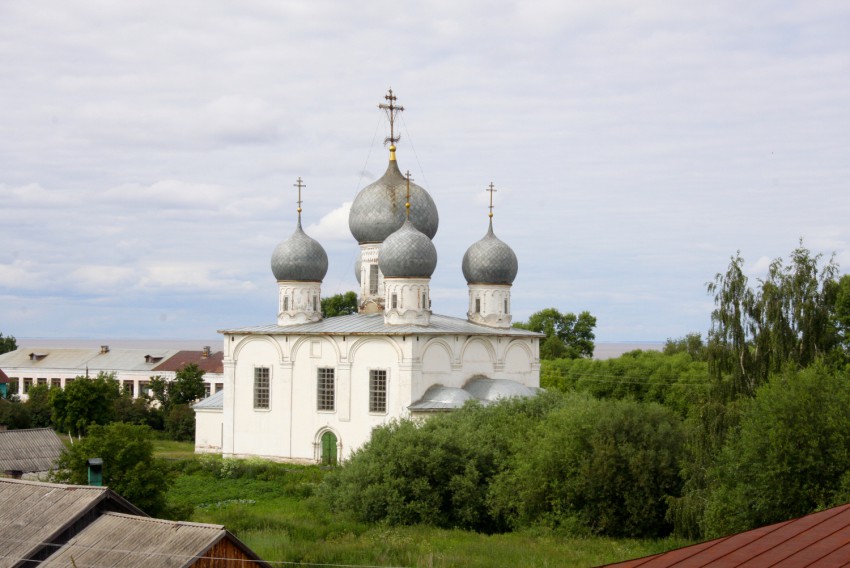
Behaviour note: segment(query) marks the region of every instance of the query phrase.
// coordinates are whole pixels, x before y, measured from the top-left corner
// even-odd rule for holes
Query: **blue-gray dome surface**
[[[437,252],[430,238],[418,230],[410,220],[406,220],[400,229],[388,236],[384,241],[379,252],[379,267],[385,278],[430,278],[436,268],[437,260]]]
[[[496,237],[493,231],[491,218],[487,234],[480,240],[471,245],[465,253],[462,262],[462,271],[466,280],[470,284],[493,284],[512,285],[518,271],[518,261],[515,253],[508,245]]]
[[[382,242],[401,227],[405,221],[406,188],[407,180],[401,173],[396,160],[390,160],[387,170],[382,177],[359,192],[352,204],[349,215],[349,225],[351,233],[360,244]],[[431,239],[435,236],[439,223],[439,217],[435,203],[427,191],[411,181],[410,186],[410,201],[415,217],[412,221],[416,228]]]
[[[275,278],[279,281],[321,282],[328,271],[328,256],[320,243],[303,232],[299,218],[295,232],[286,240],[278,244],[271,257],[271,267]]]

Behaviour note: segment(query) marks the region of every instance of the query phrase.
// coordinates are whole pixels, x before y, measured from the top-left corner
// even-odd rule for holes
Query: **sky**
[[[495,184],[494,230],[519,256],[519,272],[511,293],[515,320],[547,307],[596,315],[598,342],[659,341],[708,330],[713,303],[704,286],[740,251],[752,282],[763,276],[771,259],[787,257],[800,244],[850,270],[850,4],[843,1],[479,1],[357,2],[312,0],[166,1],[3,0],[0,14],[0,332],[22,338],[216,338],[218,329],[276,322],[277,286],[270,269],[271,252],[295,230],[296,178],[304,179],[303,229],[326,248],[331,266],[321,288],[324,296],[358,288],[352,269],[358,248],[348,229],[348,208],[358,192],[386,169],[388,124],[378,105],[391,86],[402,106],[398,164],[432,194],[441,223],[434,240],[440,260],[431,282],[434,312],[465,318],[468,291],[460,269],[463,252],[487,232],[488,183]]]

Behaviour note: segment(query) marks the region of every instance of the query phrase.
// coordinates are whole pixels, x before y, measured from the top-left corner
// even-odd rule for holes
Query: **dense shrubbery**
[[[677,494],[680,485],[678,474],[682,442],[681,419],[661,406],[622,401],[598,401],[583,395],[545,394],[534,399],[505,401],[486,407],[471,403],[456,413],[436,416],[423,423],[405,420],[375,430],[371,441],[325,481],[322,494],[335,509],[346,510],[362,520],[406,524],[425,523],[443,527],[461,527],[492,532],[544,524],[577,533],[641,536],[655,536],[670,530],[665,521],[665,497]]]

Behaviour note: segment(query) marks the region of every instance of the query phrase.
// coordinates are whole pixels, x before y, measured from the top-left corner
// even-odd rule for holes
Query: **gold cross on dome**
[[[298,188],[298,198],[297,203],[298,207],[297,210],[299,217],[302,211],[301,204],[302,206],[301,192],[302,188],[306,187],[299,175],[296,182],[293,186]]]
[[[497,191],[494,186],[493,182],[490,182],[488,188],[484,190],[490,193],[489,213],[489,217],[492,218],[493,216],[493,211],[494,207],[493,202],[493,194]]]
[[[390,125],[390,136],[385,139],[384,144],[390,143],[391,145],[395,145],[400,140],[400,136],[396,136],[394,130],[394,125],[396,114],[403,111],[405,107],[395,104],[397,98],[393,93],[392,88],[390,88],[387,95],[383,97],[389,102],[380,104],[377,106],[386,112]]]

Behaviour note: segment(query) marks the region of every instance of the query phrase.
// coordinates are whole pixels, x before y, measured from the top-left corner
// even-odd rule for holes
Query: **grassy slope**
[[[169,494],[169,500],[175,506],[194,507],[192,521],[223,524],[263,558],[270,561],[381,566],[474,567],[591,566],[650,554],[687,544],[670,539],[657,541],[599,538],[570,538],[544,531],[489,535],[457,530],[445,530],[428,527],[393,527],[363,524],[330,512],[311,495],[325,473],[320,468],[256,462],[233,462],[202,458],[186,461]],[[172,457],[188,450],[170,444],[160,448],[160,455]]]

